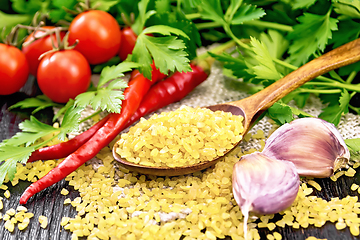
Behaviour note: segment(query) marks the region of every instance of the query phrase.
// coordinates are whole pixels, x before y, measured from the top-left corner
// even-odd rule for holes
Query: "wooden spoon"
[[[334,69],[354,63],[360,60],[360,39],[357,39],[333,50],[311,61],[259,92],[251,96],[241,100],[210,106],[206,107],[214,111],[219,110],[227,112],[230,112],[235,115],[240,115],[244,116],[243,124],[244,128],[243,136],[247,132],[260,114],[289,93],[312,79],[313,79]],[[116,152],[117,144],[114,144],[113,153],[115,159],[128,169],[143,174],[162,176],[171,176],[184,175],[205,169],[215,164],[221,157],[208,161],[189,166],[172,168],[168,167],[150,167],[132,163],[121,158]],[[229,149],[228,153],[233,149]],[[234,147],[238,145],[237,143]]]

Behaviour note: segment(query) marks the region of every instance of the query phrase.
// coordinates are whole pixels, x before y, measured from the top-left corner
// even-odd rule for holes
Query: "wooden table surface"
[[[69,197],[73,199],[78,196],[78,192],[73,189],[64,180],[37,194],[24,206],[28,208],[28,211],[34,213],[29,225],[26,229],[21,231],[17,228],[11,233],[4,228],[4,221],[0,220],[0,240],[21,239],[33,240],[42,239],[62,240],[71,239],[71,233],[63,229],[60,225],[61,219],[65,216],[72,217],[76,216],[76,211],[72,206],[63,204],[65,198]],[[7,108],[16,102],[29,96],[33,96],[40,93],[34,82],[34,78],[30,78],[24,88],[18,93],[8,96],[0,96],[1,111],[0,114],[0,140],[9,138],[19,131],[18,124],[25,119],[29,117],[29,112],[25,111],[13,111],[9,112]],[[321,239],[360,239],[351,235],[348,228],[338,231],[333,223],[327,223],[321,228],[310,227],[306,229],[295,229],[288,227],[282,228],[278,227],[274,230],[281,233],[284,239],[305,239],[310,236],[315,236]],[[360,184],[360,178],[358,173],[353,178],[341,177],[338,181],[334,182],[329,179],[317,179],[323,190],[315,194],[327,200],[333,197],[343,198],[349,195],[355,196],[358,192],[350,191],[350,187],[353,182]],[[16,208],[19,204],[19,200],[22,193],[30,183],[28,182],[21,182],[12,188],[11,183],[7,183],[11,194],[9,199],[3,198],[4,208],[0,211],[3,215],[9,208]],[[51,109],[40,111],[36,116],[38,119],[49,124],[53,114]],[[48,226],[45,230],[41,228],[37,217],[41,215],[48,217]],[[66,197],[60,194],[60,190],[65,187],[71,189],[69,195]],[[262,239],[266,239],[267,230],[259,229]],[[0,196],[3,196],[4,191],[0,189]]]

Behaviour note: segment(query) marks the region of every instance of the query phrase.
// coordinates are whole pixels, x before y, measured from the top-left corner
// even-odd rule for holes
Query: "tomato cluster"
[[[21,50],[9,44],[0,44],[0,52],[5,53],[0,55],[0,83],[3,87],[0,90],[0,95],[7,95],[18,91],[24,85],[30,73],[35,76],[40,89],[45,95],[55,102],[62,103],[66,103],[69,99],[73,99],[79,94],[86,91],[90,85],[91,73],[91,65],[95,65],[107,62],[113,57],[118,54],[123,61],[130,54],[135,44],[137,36],[132,32],[131,28],[124,28],[122,32],[117,20],[110,14],[104,11],[98,10],[87,10],[77,15],[71,22],[67,31],[62,31],[58,34],[54,33],[55,27],[51,26],[42,27],[29,35],[26,39]],[[62,41],[68,40],[66,44]],[[67,33],[68,38],[64,38]]]

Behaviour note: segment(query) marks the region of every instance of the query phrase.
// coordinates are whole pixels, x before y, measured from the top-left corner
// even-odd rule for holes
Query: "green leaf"
[[[31,98],[27,98],[21,101],[20,101],[9,107],[9,111],[10,110],[17,108],[23,109],[30,108],[34,108],[36,109],[32,111],[32,114],[34,114],[39,111],[49,107],[58,107],[62,106],[62,105],[55,103],[50,99],[44,95],[38,95],[38,96]]]
[[[151,73],[152,69],[151,65],[153,59],[155,64],[155,65],[161,72],[166,74],[169,70],[173,72],[176,71],[182,72],[191,71],[187,52],[185,50],[186,46],[182,40],[174,36],[154,37],[146,35],[148,29],[152,28],[148,31],[153,32],[154,27],[149,27],[142,32],[138,37],[137,42],[133,50],[132,61],[136,62],[141,64],[140,71],[146,78],[151,79]],[[160,31],[164,34],[176,33],[180,31],[170,27],[162,26],[162,31]]]
[[[346,139],[344,140],[348,148],[354,152],[360,152],[360,138],[355,138],[353,139]]]
[[[18,162],[22,163],[26,163],[31,154],[35,149],[32,147],[24,147],[10,146],[0,145],[0,162],[3,162],[0,166],[0,186],[2,185],[4,180],[6,176],[6,174],[11,182],[14,178],[16,171],[17,164]]]
[[[311,6],[315,4],[316,0],[294,0],[292,3],[292,9],[296,10],[297,9],[309,8]]]
[[[279,125],[283,125],[283,124],[291,122],[294,119],[292,109],[287,105],[282,103],[276,102],[267,110],[267,115],[272,119]]]
[[[262,79],[275,80],[275,81],[281,78],[282,78],[282,76],[278,71],[276,68],[271,56],[266,46],[263,42],[261,42],[255,38],[251,37],[251,42],[252,48],[255,54],[255,58],[258,62],[258,65],[252,67],[252,69],[257,78]]]
[[[358,38],[360,34],[360,23],[357,22],[353,20],[343,20],[338,23],[339,30],[334,32],[333,37],[330,41],[330,44],[334,44],[332,48],[336,48],[342,45]]]
[[[262,32],[260,35],[259,40],[266,45],[267,48],[269,53],[272,58],[281,59],[288,49],[289,43],[285,37],[284,36],[284,35],[275,30],[270,29],[266,32],[268,33]]]
[[[138,6],[139,14],[137,18],[136,17],[134,24],[131,26],[134,32],[138,35],[142,32],[145,26],[146,21],[153,15],[157,12],[153,10],[151,10],[147,11],[149,0],[141,0],[138,2]]]
[[[178,0],[179,5],[181,5],[183,9],[188,10],[194,9],[195,8],[201,4],[202,2],[202,0]]]
[[[65,8],[68,9],[73,9],[78,2],[77,0],[53,0],[51,2],[54,9],[50,10],[49,13],[49,17],[52,22],[56,23],[61,20],[68,18],[71,18],[67,12],[66,13]]]
[[[51,1],[47,0],[44,1],[40,0],[12,0],[12,7],[16,12],[21,13],[27,13],[34,14],[39,11],[43,10],[48,9],[49,6]]]
[[[18,24],[22,24],[30,22],[32,18],[32,15],[28,14],[7,14],[1,11],[0,12],[0,28],[2,29],[6,27],[12,27]]]
[[[201,9],[200,12],[203,19],[206,19],[211,20],[222,25],[226,24],[226,22],[223,17],[223,9],[221,5],[221,1],[219,0],[208,0],[206,1],[202,1],[202,4],[200,4]]]
[[[35,116],[30,116],[30,120],[26,120],[20,123],[19,127],[22,131],[16,133],[12,138],[4,140],[2,143],[6,145],[19,146],[25,144],[25,146],[28,146],[32,144],[37,140],[40,138],[52,133],[60,130],[51,126],[41,122],[34,117]]]
[[[336,2],[333,3],[334,9],[335,12],[341,16],[337,17],[342,20],[343,19],[348,19],[350,18],[355,19],[359,19],[360,17],[360,1],[358,0],[354,0],[350,1],[338,0],[340,1]]]
[[[338,103],[334,100],[325,108],[322,111],[319,116],[319,118],[323,118],[322,119],[334,124],[334,125],[338,125],[340,121],[342,114],[344,114],[348,112],[349,111],[348,106],[349,108],[350,94],[345,90],[343,90],[343,91],[338,99]]]
[[[82,107],[76,107],[73,105],[72,107],[68,108],[64,114],[63,121],[62,119],[61,125],[60,132],[58,136],[59,140],[62,141],[66,140],[66,135],[69,133],[75,132],[79,130],[79,123],[81,115],[81,112],[85,109]]]
[[[289,52],[290,56],[289,61],[293,64],[297,66],[303,64],[308,60],[310,56],[314,54],[317,50],[324,51],[329,39],[333,38],[332,37],[332,31],[336,31],[338,29],[337,24],[338,20],[330,17],[330,10],[327,14],[323,15],[318,15],[310,13],[305,13],[297,19],[301,22],[293,27],[294,30],[288,34],[288,37],[292,42],[289,48]]]
[[[182,30],[172,27],[164,25],[154,25],[156,26],[151,26],[144,29],[141,35],[143,35],[157,33],[164,35],[169,36],[172,34],[179,36],[185,37],[185,38],[189,39],[189,35],[188,37]]]
[[[105,66],[101,72],[99,81],[98,86],[98,88],[102,87],[103,85],[107,83],[111,80],[125,76],[125,74],[123,73],[127,72],[131,71],[131,70],[140,66],[138,63],[130,62],[122,62],[117,65],[113,66]]]
[[[91,105],[93,109],[100,109],[103,111],[107,110],[107,111],[116,113],[120,113],[122,100],[124,99],[123,91],[119,90],[127,87],[127,83],[121,79],[117,79],[110,82],[108,86],[104,88],[100,88],[95,91],[89,91],[78,95],[75,99],[75,105],[77,106],[84,107],[88,105]]]
[[[100,10],[108,12],[110,9],[112,7],[119,3],[122,0],[91,0],[91,6],[96,7],[97,10]]]
[[[254,77],[254,75],[249,74],[248,67],[243,56],[240,54],[236,57],[233,56],[228,53],[217,54],[210,52],[208,52],[211,57],[212,57],[223,64],[224,68],[231,71],[234,76],[238,78],[243,78],[244,80],[248,80]]]
[[[177,29],[181,29],[188,37],[179,36],[184,42],[186,46],[187,46],[185,50],[189,54],[189,58],[192,59],[196,57],[196,52],[199,46],[201,46],[201,37],[194,23],[186,18],[186,16],[180,11],[177,10],[173,12],[165,12],[160,14],[158,13],[151,19],[150,24],[155,25],[162,25],[166,24],[166,25]]]
[[[279,125],[284,125],[282,124],[288,123],[294,120],[294,115],[295,115],[301,118],[304,117],[315,117],[297,108],[292,107],[284,103],[281,100],[273,104],[267,111],[267,115],[272,119]]]
[[[170,0],[156,0],[155,3],[155,5],[156,13],[159,14],[169,13],[171,9],[170,10],[171,5]]]
[[[264,10],[253,5],[247,4],[242,4],[238,10],[236,12],[230,22],[231,24],[236,25],[244,23],[242,22],[250,21],[255,19],[259,19],[266,14]]]

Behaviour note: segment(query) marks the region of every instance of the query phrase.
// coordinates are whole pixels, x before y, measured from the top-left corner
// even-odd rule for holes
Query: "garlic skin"
[[[319,118],[300,118],[283,125],[274,132],[266,141],[264,149],[262,153],[273,159],[290,161],[294,163],[300,176],[323,178],[330,177],[338,169],[345,166],[349,160],[350,154],[348,149],[341,135],[334,125],[326,121]]]
[[[254,153],[242,156],[238,162],[234,165],[233,169],[232,184],[234,197],[242,212],[244,217],[244,232],[246,238],[247,232],[247,222],[250,212],[261,214],[270,214],[277,213],[289,207],[294,201],[298,192],[300,184],[300,178],[294,164],[290,162],[273,159],[259,152]]]

